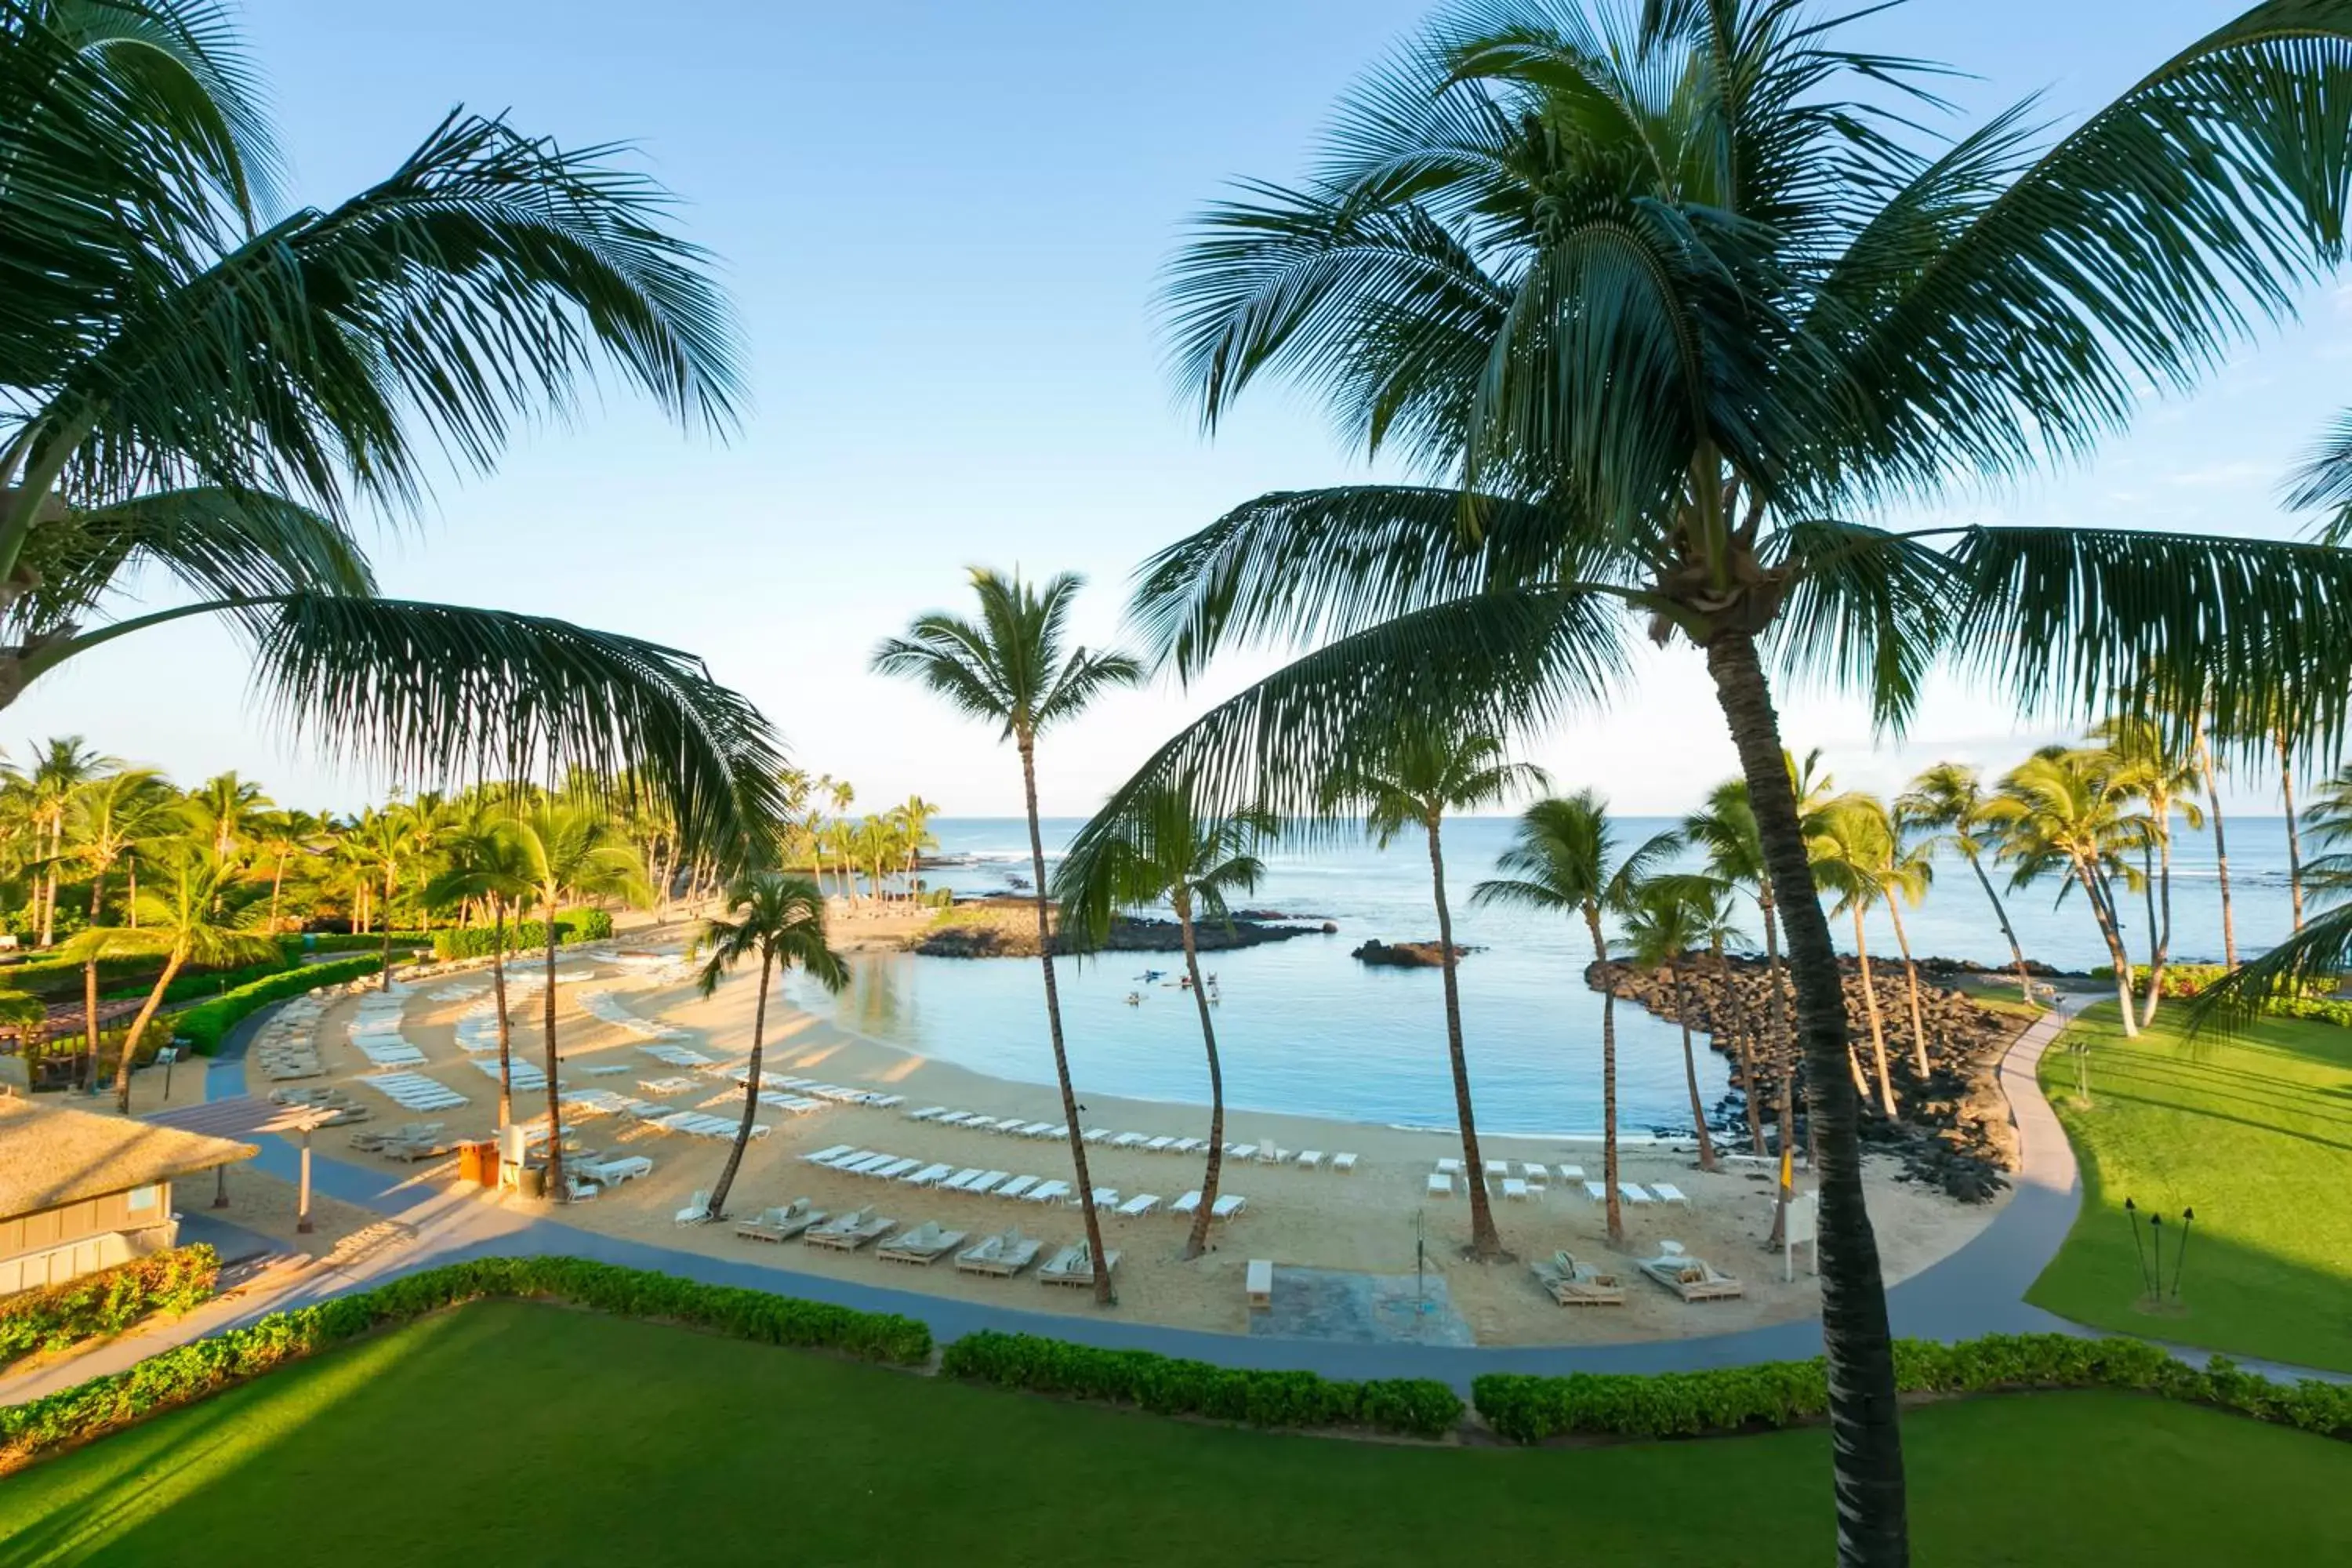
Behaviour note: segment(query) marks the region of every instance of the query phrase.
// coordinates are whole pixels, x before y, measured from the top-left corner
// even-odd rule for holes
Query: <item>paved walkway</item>
[[[1373,1344],[1201,1332],[1103,1316],[1050,1314],[953,1300],[627,1241],[488,1205],[451,1184],[315,1156],[313,1181],[318,1192],[396,1217],[415,1231],[415,1240],[339,1268],[312,1268],[273,1289],[247,1294],[160,1331],[110,1346],[38,1375],[41,1385],[95,1374],[184,1339],[429,1267],[481,1256],[570,1255],[921,1319],[944,1341],[981,1329],[1026,1331],[1114,1348],[1138,1348],[1244,1367],[1303,1369],[1335,1377],[1429,1376],[1465,1388],[1480,1373],[1667,1372],[1811,1357],[1821,1351],[1818,1319],[1799,1320],[1732,1333],[1615,1344],[1513,1347]],[[2013,1041],[1998,1071],[2019,1130],[2022,1162],[2010,1203],[1972,1242],[1888,1291],[1893,1329],[1899,1336],[1949,1341],[1994,1332],[2096,1332],[2024,1303],[2023,1294],[2062,1245],[2082,1201],[2075,1158],[2035,1076],[2041,1055],[2088,998],[2067,998]],[[243,1047],[262,1022],[258,1016],[233,1033],[206,1073],[208,1100],[244,1094]],[[256,1167],[291,1181],[297,1173],[296,1149],[267,1138]],[[29,1397],[28,1380],[0,1380],[0,1403]],[[2308,1375],[2282,1367],[2273,1375]]]

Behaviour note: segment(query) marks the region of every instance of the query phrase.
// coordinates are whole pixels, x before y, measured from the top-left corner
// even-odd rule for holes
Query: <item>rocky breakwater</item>
[[[1034,902],[1020,898],[970,901],[945,912],[940,921],[908,941],[910,950],[926,955],[963,958],[1037,956],[1038,942]],[[1223,952],[1337,931],[1333,923],[1272,917],[1195,921],[1196,948],[1202,952]],[[1181,929],[1171,920],[1123,917],[1115,919],[1099,952],[1181,952]],[[1055,940],[1057,952],[1076,951],[1059,932],[1056,920]]]
[[[1918,1011],[1929,1071],[1923,1078],[1917,1070],[1907,981],[1900,964],[1874,963],[1872,973],[1898,1113],[1892,1121],[1878,1113],[1868,1007],[1856,964],[1842,961],[1849,1037],[1873,1090],[1866,1098],[1862,1131],[1864,1141],[1903,1159],[1907,1178],[1933,1184],[1967,1203],[1990,1200],[2020,1164],[2016,1133],[1996,1077],[1999,1061],[2025,1021],[1983,1006],[1962,994],[1927,983],[1928,964],[1923,962]],[[1683,970],[1690,1025],[1732,1062],[1734,1089],[1755,1099],[1769,1139],[1791,1048],[1778,1020],[1794,1016],[1776,1009],[1763,963],[1733,958],[1719,969],[1711,959],[1695,954]],[[1586,980],[1670,1022],[1678,1021],[1675,986],[1670,973],[1615,963],[1589,965]],[[1753,1084],[1741,1070],[1742,1047],[1752,1067]],[[1745,1142],[1745,1105],[1733,1121]]]
[[[1442,943],[1433,941],[1389,943],[1373,938],[1352,950],[1350,956],[1369,965],[1383,967],[1441,967],[1444,962]],[[1456,961],[1478,949],[1456,944],[1453,951]]]

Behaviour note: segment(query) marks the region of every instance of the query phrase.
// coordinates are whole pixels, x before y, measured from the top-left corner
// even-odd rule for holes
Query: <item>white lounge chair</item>
[[[709,1213],[710,1193],[707,1190],[697,1189],[688,1205],[678,1210],[675,1217],[675,1223],[682,1226],[704,1223],[711,1217]]]
[[[1523,1177],[1532,1188],[1541,1189],[1547,1187],[1549,1180],[1549,1170],[1545,1164],[1535,1163],[1523,1163],[1522,1169]]]
[[[1436,1170],[1438,1173],[1449,1176],[1460,1175],[1463,1172],[1463,1163],[1459,1158],[1448,1157],[1439,1159],[1436,1163]]]
[[[1623,1200],[1633,1205],[1646,1205],[1653,1201],[1649,1193],[1639,1184],[1621,1181],[1618,1185],[1619,1192]]]
[[[995,1190],[993,1194],[1002,1198],[1020,1198],[1040,1184],[1041,1178],[1032,1175],[1019,1175],[1005,1183]]]
[[[1119,1205],[1116,1211],[1121,1217],[1140,1217],[1150,1215],[1159,1207],[1161,1200],[1155,1194],[1145,1194],[1136,1195]]]
[[[1297,1157],[1297,1163],[1300,1170],[1320,1170],[1325,1157],[1321,1151],[1302,1151]]]
[[[1509,1175],[1509,1161],[1503,1159],[1490,1158],[1484,1162],[1485,1176],[1489,1180],[1501,1181]]]
[[[1092,1202],[1097,1209],[1115,1208],[1119,1205],[1121,1195],[1118,1189],[1107,1187],[1097,1187],[1091,1190]]]
[[[886,1180],[899,1180],[920,1167],[921,1162],[912,1158],[896,1158],[878,1168],[866,1173]]]
[[[1605,1203],[1608,1196],[1608,1189],[1601,1182],[1586,1179],[1582,1184],[1589,1198],[1595,1203]]]
[[[999,1170],[986,1172],[964,1188],[966,1192],[977,1195],[989,1194],[1010,1179],[1010,1173]]]
[[[1528,1201],[1530,1190],[1528,1183],[1521,1178],[1507,1178],[1501,1181],[1501,1194],[1505,1199],[1514,1201]]]
[[[1144,1152],[1161,1152],[1169,1151],[1176,1141],[1171,1135],[1159,1135],[1149,1139],[1142,1146]]]
[[[1220,1196],[1212,1208],[1211,1215],[1212,1220],[1229,1220],[1245,1209],[1248,1201],[1244,1195],[1228,1194]]]
[[[943,1189],[961,1192],[968,1189],[970,1185],[985,1173],[980,1168],[973,1167],[961,1170],[940,1184]]]
[[[1170,1205],[1170,1214],[1178,1216],[1189,1216],[1198,1211],[1203,1194],[1201,1190],[1195,1189],[1184,1193]]]
[[[1127,1132],[1118,1135],[1111,1141],[1112,1146],[1118,1148],[1139,1148],[1147,1142],[1145,1135],[1134,1132]]]
[[[1102,1128],[1086,1129],[1082,1133],[1082,1141],[1088,1144],[1100,1144],[1113,1136],[1112,1130]]]
[[[1268,1259],[1253,1259],[1248,1262],[1245,1274],[1245,1290],[1249,1305],[1254,1309],[1269,1308],[1273,1280],[1273,1262]]]
[[[1454,1192],[1454,1177],[1443,1173],[1434,1173],[1428,1177],[1425,1189],[1427,1195],[1450,1198]]]
[[[1554,1174],[1563,1183],[1580,1182],[1585,1179],[1584,1168],[1580,1164],[1559,1164],[1554,1167]]]
[[[908,1120],[919,1121],[929,1121],[946,1113],[948,1108],[941,1106],[931,1106],[905,1113]]]
[[[1258,1146],[1255,1144],[1228,1145],[1225,1152],[1228,1156],[1237,1161],[1246,1161],[1254,1158],[1258,1152]]]
[[[1343,1152],[1331,1156],[1329,1169],[1338,1173],[1353,1173],[1360,1158],[1355,1152]]]
[[[1687,1205],[1690,1201],[1687,1195],[1673,1184],[1655,1182],[1649,1184],[1653,1198],[1661,1203]]]
[[[934,1163],[899,1178],[904,1184],[920,1186],[933,1186],[951,1173],[953,1167],[945,1163]]]
[[[1069,1184],[1056,1179],[1042,1183],[1023,1195],[1023,1201],[1041,1204],[1065,1201],[1074,1190]]]

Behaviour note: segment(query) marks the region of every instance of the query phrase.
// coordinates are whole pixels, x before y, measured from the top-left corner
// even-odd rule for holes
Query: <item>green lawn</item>
[[[2084,1209],[2061,1253],[2029,1293],[2029,1300],[2079,1321],[2242,1354],[2352,1372],[2352,1031],[2317,1023],[2263,1022],[2240,1036],[2186,1040],[2164,1021],[2134,1042],[2122,1038],[2112,1003],[2091,1010],[2074,1027],[2090,1036],[2090,1105],[2074,1103],[2074,1064],[2061,1047],[2044,1055],[2042,1077],[2084,1166]],[[2165,1215],[2167,1297],[2172,1292],[2175,1224],[2184,1207],[2195,1209],[2179,1309],[2147,1311],[2124,1200]]]
[[[656,1326],[520,1303],[483,1303],[365,1342],[0,1481],[0,1554],[9,1564],[84,1561],[185,1565],[440,1563],[1402,1563],[1813,1564],[1831,1555],[1826,1434],[1808,1430],[1698,1443],[1548,1450],[1423,1448],[1234,1431],[972,1388]],[[2069,1564],[2098,1560],[2341,1562],[2352,1557],[2352,1446],[2125,1394],[2084,1394],[1990,1399],[1922,1409],[1907,1424],[1918,1561],[1941,1564]]]

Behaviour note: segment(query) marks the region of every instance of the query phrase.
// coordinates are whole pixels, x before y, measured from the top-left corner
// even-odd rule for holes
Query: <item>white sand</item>
[[[1538,1289],[1525,1262],[1479,1266],[1462,1258],[1471,1222],[1467,1197],[1425,1201],[1423,1187],[1437,1159],[1461,1153],[1455,1136],[1252,1111],[1228,1115],[1225,1140],[1359,1154],[1352,1176],[1226,1161],[1222,1190],[1248,1196],[1247,1213],[1213,1231],[1208,1257],[1182,1261],[1183,1222],[1166,1215],[1103,1219],[1107,1244],[1119,1252],[1120,1315],[1202,1331],[1246,1332],[1245,1261],[1408,1275],[1414,1268],[1416,1211],[1423,1212],[1429,1257],[1481,1343],[1578,1343],[1700,1335],[1815,1314],[1820,1295],[1801,1263],[1794,1284],[1781,1284],[1781,1258],[1763,1249],[1771,1213],[1769,1177],[1759,1165],[1703,1174],[1687,1149],[1625,1145],[1622,1176],[1631,1182],[1671,1181],[1691,1196],[1690,1206],[1628,1206],[1622,1255],[1606,1247],[1602,1210],[1571,1182],[1530,1203],[1495,1202],[1504,1244],[1523,1259],[1564,1248],[1605,1263],[1654,1255],[1667,1237],[1747,1282],[1744,1300],[1688,1305],[1636,1277],[1623,1309],[1560,1309]],[[929,1219],[979,1237],[1014,1225],[1054,1246],[1083,1236],[1078,1210],[883,1184],[803,1164],[797,1154],[842,1142],[932,1161],[1069,1180],[1068,1146],[908,1121],[903,1112],[931,1104],[1060,1124],[1064,1116],[1055,1089],[1002,1080],[850,1033],[815,1017],[771,1004],[766,1069],[907,1096],[896,1110],[835,1107],[798,1120],[762,1107],[773,1132],[751,1145],[728,1206],[739,1215],[803,1195],[831,1212],[871,1205],[908,1226]],[[676,1226],[671,1217],[695,1189],[714,1185],[729,1145],[600,1118],[566,1121],[569,1131],[593,1151],[650,1154],[656,1172],[590,1203],[546,1209],[564,1224],[776,1268],[1045,1310],[1094,1312],[1089,1293],[958,1275],[946,1260],[925,1269],[885,1264],[871,1256],[738,1240],[730,1226]],[[1892,1162],[1872,1161],[1866,1178],[1885,1275],[1891,1283],[1923,1269],[1975,1237],[2000,1205],[1969,1206],[1894,1179]],[[469,1097],[469,1105],[421,1119],[362,1086],[352,1092],[376,1108],[373,1129],[417,1119],[446,1121],[453,1133],[488,1136],[496,1114],[496,1080],[465,1064],[453,1027],[466,1002],[432,1002],[428,981],[410,998],[404,1033],[431,1058],[422,1071]],[[740,975],[705,1002],[687,984],[651,988],[614,973],[632,1010],[698,1031],[694,1047],[732,1062],[749,1050],[754,984]],[[642,1095],[638,1081],[677,1072],[641,1053],[633,1036],[584,1015],[566,985],[558,1026],[567,1085]],[[1200,1159],[1089,1146],[1094,1184],[1171,1199],[1201,1184]],[[1082,1124],[1156,1135],[1206,1136],[1206,1108],[1084,1094]],[[1481,1140],[1486,1157],[1601,1168],[1598,1144],[1499,1134]],[[371,1070],[347,1042],[348,1001],[323,1019],[320,1039],[331,1082]],[[719,1077],[667,1102],[733,1117],[742,1091]],[[517,1008],[516,1053],[542,1063],[536,996]],[[516,1096],[519,1119],[544,1113],[544,1091]],[[583,1068],[618,1062],[628,1073],[589,1077]],[[352,1128],[318,1135],[331,1150]],[[378,1157],[338,1148],[339,1155],[364,1164]]]

